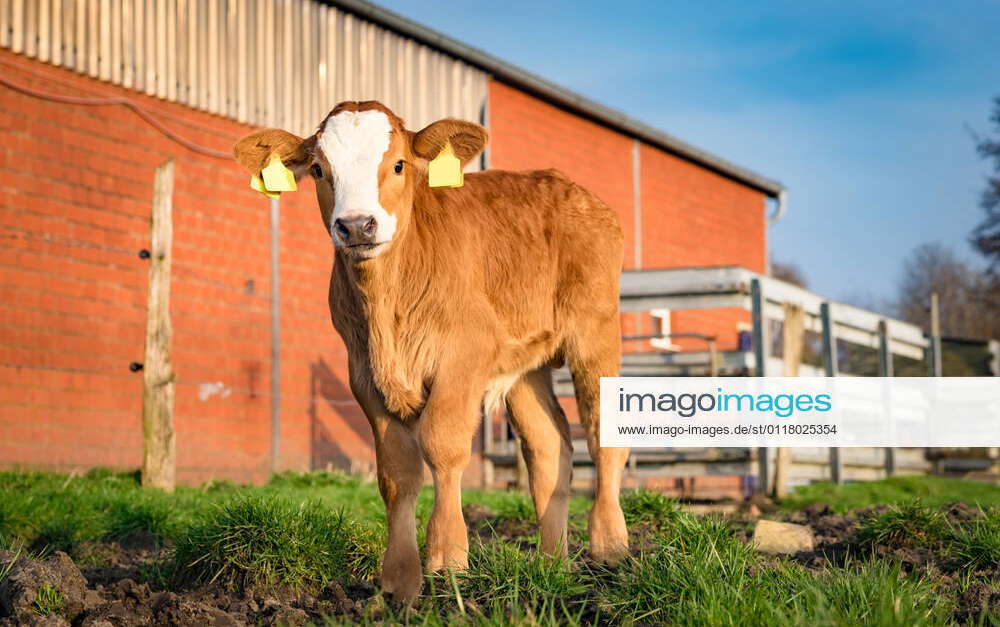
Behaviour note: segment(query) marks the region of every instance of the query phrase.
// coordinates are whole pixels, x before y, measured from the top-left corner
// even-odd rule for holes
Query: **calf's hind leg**
[[[525,374],[508,392],[506,400],[511,419],[522,440],[522,449],[528,469],[530,488],[541,532],[540,549],[545,553],[566,555],[567,550],[566,537],[569,493],[572,469],[572,450],[567,419],[558,402],[552,388],[551,371],[547,366]]]
[[[620,354],[620,333],[617,316],[579,327],[577,336],[567,344],[567,356],[573,379],[580,417],[587,434],[588,449],[596,467],[595,501],[589,519],[590,553],[594,559],[615,566],[628,553],[628,537],[623,514],[619,501],[621,478],[629,453],[628,448],[609,448],[599,446],[600,418],[600,378],[617,376],[619,372]]]

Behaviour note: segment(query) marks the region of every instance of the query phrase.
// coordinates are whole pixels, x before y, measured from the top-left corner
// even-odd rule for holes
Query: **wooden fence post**
[[[173,422],[174,394],[174,375],[172,370],[170,353],[172,329],[169,308],[171,272],[172,226],[172,202],[174,163],[170,160],[156,168],[151,222],[150,257],[147,316],[144,365],[143,426],[144,451],[142,473],[142,486],[174,491],[176,455]]]
[[[805,311],[801,305],[786,302],[783,306],[784,312],[783,339],[783,377],[798,377],[803,353]],[[791,462],[791,449],[787,447],[778,447],[776,453],[774,475],[773,496],[777,498],[784,498],[787,494]]]

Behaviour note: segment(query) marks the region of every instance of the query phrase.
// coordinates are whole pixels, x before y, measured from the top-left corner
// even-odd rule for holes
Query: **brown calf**
[[[419,595],[422,579],[415,527],[415,503],[426,461],[434,478],[435,502],[427,532],[427,570],[467,566],[467,532],[461,509],[461,480],[485,398],[487,412],[503,400],[522,440],[544,551],[565,553],[572,452],[567,420],[553,392],[549,370],[566,361],[571,369],[580,413],[597,471],[596,499],[589,519],[590,551],[596,559],[615,564],[627,550],[627,535],[619,500],[619,484],[628,450],[599,447],[599,378],[617,375],[620,356],[618,290],[623,236],[614,210],[555,170],[523,172],[489,171],[466,175],[464,188],[429,188],[426,167],[448,142],[464,165],[483,149],[488,133],[479,125],[451,119],[438,121],[414,134],[387,108],[376,102],[345,102],[337,106],[309,139],[272,129],[252,133],[235,145],[237,161],[256,175],[275,152],[297,176],[309,171],[314,177],[320,210],[337,252],[328,292],[332,321],[349,351],[350,385],[374,432],[379,487],[387,509],[388,541],[381,578],[383,591],[405,601]]]

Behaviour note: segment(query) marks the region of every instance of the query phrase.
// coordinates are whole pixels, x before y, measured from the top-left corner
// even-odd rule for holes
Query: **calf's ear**
[[[277,154],[287,168],[291,170],[297,178],[301,176],[313,161],[313,148],[315,144],[315,136],[304,139],[286,131],[272,128],[256,131],[245,136],[236,143],[233,150],[236,161],[252,174],[257,175],[268,165],[272,154]]]
[[[481,152],[485,147],[488,137],[487,129],[477,124],[452,118],[447,118],[432,123],[423,129],[414,134],[412,142],[413,150],[419,157],[430,160],[438,156],[446,143],[450,143],[453,153],[461,162],[464,166]]]

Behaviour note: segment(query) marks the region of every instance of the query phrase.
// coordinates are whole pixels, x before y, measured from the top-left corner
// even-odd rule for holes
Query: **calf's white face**
[[[330,220],[330,232],[335,246],[362,249],[357,251],[367,257],[376,256],[391,241],[397,227],[397,217],[384,208],[380,200],[379,168],[390,145],[392,126],[386,114],[377,110],[344,111],[329,117],[320,130],[317,145],[328,163],[333,191],[334,204]],[[369,231],[361,241],[354,237],[354,229],[364,229],[367,225]]]
[[[234,147],[234,157],[247,171],[257,176],[276,154],[297,178],[307,173],[313,175],[321,215],[336,248],[354,259],[371,259],[388,250],[393,240],[402,237],[414,215],[415,197],[427,192],[427,164],[449,144],[463,166],[482,151],[487,139],[486,129],[474,123],[452,119],[440,120],[415,133],[406,130],[404,123],[387,108],[375,101],[357,102],[349,101],[338,104],[325,119],[316,133],[305,139],[280,129],[262,129],[244,136]]]

